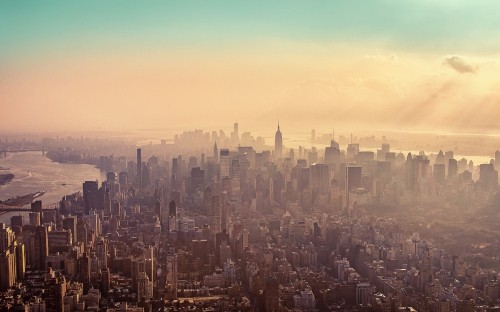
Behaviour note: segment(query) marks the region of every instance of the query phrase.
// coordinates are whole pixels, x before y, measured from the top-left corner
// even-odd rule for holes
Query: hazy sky
[[[278,118],[284,129],[376,128],[381,129],[442,129],[469,132],[500,132],[500,2],[495,0],[447,0],[247,1],[0,1],[0,131],[15,130],[28,131],[163,128],[212,128],[238,121],[243,129],[274,129]]]

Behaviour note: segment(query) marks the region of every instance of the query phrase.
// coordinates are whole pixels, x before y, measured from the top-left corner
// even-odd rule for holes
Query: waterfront
[[[73,193],[81,190],[83,181],[88,180],[97,180],[101,181],[104,178],[99,169],[91,165],[83,164],[64,164],[51,161],[40,152],[21,152],[17,153],[8,153],[6,157],[0,158],[0,167],[9,168],[8,172],[15,174],[14,179],[7,184],[0,187],[0,200],[6,200],[10,198],[40,191],[45,191],[44,195],[37,199],[42,200],[44,204],[50,204],[58,202],[65,195]],[[10,224],[10,218],[12,215],[19,214],[19,212],[8,212],[0,215],[0,222]]]

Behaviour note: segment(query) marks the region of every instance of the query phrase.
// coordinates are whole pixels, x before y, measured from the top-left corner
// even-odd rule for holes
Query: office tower
[[[351,203],[350,201],[350,197],[349,193],[353,190],[362,187],[362,167],[358,166],[346,166],[345,171],[345,184],[346,190],[345,188],[346,198],[346,203],[348,207]]]
[[[216,141],[214,144],[214,160],[217,164],[219,160],[219,153]]]
[[[278,160],[282,158],[283,143],[282,134],[280,130],[280,126],[278,122],[278,128],[275,135],[275,150],[274,152],[275,156],[275,160]]]
[[[495,190],[498,186],[498,171],[494,169],[494,168],[493,164],[480,164],[479,167],[479,181],[478,181],[483,189],[491,191],[491,190]]]
[[[236,201],[240,201],[241,197],[240,188],[241,187],[240,182],[240,163],[238,159],[233,159],[231,163],[230,174],[231,178],[230,185],[231,183],[230,189],[231,199]]]
[[[84,208],[84,212],[85,214],[89,214],[90,210],[97,209],[98,205],[98,181],[85,181],[83,184],[83,190]]]
[[[237,145],[239,142],[239,136],[238,127],[238,123],[234,123],[233,128],[233,132],[231,134],[231,140],[234,145]]]
[[[166,232],[175,231],[177,227],[177,207],[176,202],[175,200],[171,200],[169,204],[168,213]]]
[[[210,229],[213,236],[221,231],[221,208],[222,210],[220,196],[216,195],[215,195],[213,196],[212,197],[212,202],[210,214]]]
[[[17,243],[15,244],[16,264],[16,269],[17,281],[21,281],[24,280],[25,273],[26,269],[26,260],[25,247],[23,243]]]
[[[79,259],[79,267],[78,265],[79,270],[78,274],[80,279],[80,282],[82,282],[84,287],[84,294],[88,294],[87,293],[90,287],[90,281],[91,263],[90,259],[87,253],[88,252],[84,252],[82,257],[80,258]]]
[[[77,218],[78,217],[70,215],[63,219],[63,229],[72,231],[71,232],[72,238],[72,240],[75,244],[78,240],[77,231]]]
[[[448,160],[448,179],[456,177],[458,173],[458,161],[452,158]]]
[[[170,249],[167,253],[166,258],[167,262],[166,267],[167,276],[166,274],[166,299],[170,300],[177,299],[177,271],[178,273],[177,264],[177,256],[174,248],[170,248]]]
[[[98,261],[98,267],[97,271],[101,270],[107,267],[108,267],[108,244],[106,239],[101,237],[100,238],[96,243],[95,246],[95,250]]]
[[[179,187],[181,177],[180,176],[180,172],[179,168],[178,159],[177,158],[173,158],[172,161],[171,180],[171,185],[173,189],[178,189],[178,185]]]
[[[136,162],[137,166],[137,184],[140,190],[141,188],[142,190],[142,152],[141,148],[138,148],[137,151],[137,158]]]
[[[177,214],[177,209],[176,202],[175,200],[171,200],[169,204],[169,208],[168,212],[169,217],[175,217]]]
[[[141,180],[141,188],[149,186],[151,181],[150,176],[150,165],[146,163],[143,163],[142,166],[142,170],[141,175],[142,173]]]
[[[205,176],[205,171],[199,167],[195,167],[191,169],[190,186],[190,194],[194,194],[196,190],[203,190],[204,186]]]
[[[330,182],[329,171],[328,165],[316,163],[310,166],[310,172],[311,176],[310,180],[311,186],[311,190],[316,194],[320,194],[325,195],[329,193]]]
[[[0,251],[0,291],[3,292],[9,288],[13,286],[16,281],[16,269],[15,254],[15,250],[13,246],[12,246],[4,250]]]
[[[331,140],[331,142],[330,146],[325,148],[325,152],[324,161],[327,164],[336,164],[334,165],[340,164],[340,151],[338,143],[337,143],[333,140]]]
[[[44,226],[40,225],[35,227],[34,240],[34,268],[38,270],[45,270],[46,266],[46,258],[49,253],[48,236],[48,229]]]
[[[230,161],[229,150],[227,149],[221,149],[220,152],[220,180],[221,182],[223,178],[231,176],[230,175]]]

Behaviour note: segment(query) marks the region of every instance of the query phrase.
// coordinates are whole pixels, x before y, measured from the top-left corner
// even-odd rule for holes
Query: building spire
[[[278,131],[280,131],[279,119],[278,122]]]

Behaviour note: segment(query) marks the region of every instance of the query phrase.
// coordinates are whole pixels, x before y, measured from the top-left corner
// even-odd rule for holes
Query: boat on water
[[[26,195],[20,196],[16,196],[18,197],[8,199],[4,201],[0,201],[1,206],[2,205],[14,207],[22,206],[30,204],[37,198],[43,196],[45,193],[45,191],[38,191],[40,192],[31,193]]]

